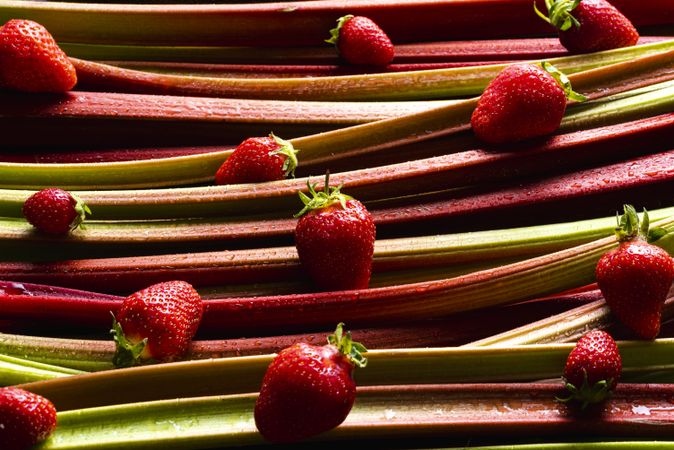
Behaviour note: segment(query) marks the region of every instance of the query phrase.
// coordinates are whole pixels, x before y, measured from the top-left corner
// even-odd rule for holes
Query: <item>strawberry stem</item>
[[[587,371],[583,368],[584,377],[583,384],[579,387],[577,387],[573,384],[565,381],[565,386],[570,394],[568,397],[562,398],[556,397],[556,400],[565,403],[576,401],[580,402],[582,410],[586,409],[588,405],[602,402],[611,394],[611,387],[613,383],[613,379],[605,380],[601,380],[590,386],[588,380]]]
[[[337,26],[330,30],[331,37],[324,42],[331,44],[333,43],[338,50],[337,44],[338,45],[339,36],[341,28],[345,25],[345,23],[354,17],[353,15],[347,15],[340,17],[337,21]]]
[[[543,61],[541,64],[542,68],[550,74],[557,82],[563,90],[567,98],[579,102],[584,102],[588,99],[586,96],[574,91],[572,88],[571,83],[568,77],[562,72],[554,66],[547,61]]]
[[[343,208],[346,208],[346,201],[351,200],[351,197],[340,192],[342,185],[335,187],[329,187],[329,172],[328,170],[325,177],[324,187],[322,191],[316,191],[317,184],[311,184],[309,177],[307,180],[308,189],[311,197],[300,191],[299,196],[304,205],[304,208],[292,217],[298,218],[310,211],[322,209],[330,206],[335,203],[339,202]]]
[[[367,348],[359,342],[354,342],[349,331],[345,333],[343,331],[344,323],[340,322],[337,326],[334,334],[328,337],[328,343],[333,345],[355,365],[360,368],[363,368],[367,365],[368,359],[362,355],[367,352]]]
[[[277,154],[286,156],[282,168],[286,177],[290,176],[295,177],[295,170],[298,164],[297,153],[299,151],[294,148],[291,142],[283,139],[271,133],[270,137],[281,147],[269,153],[272,155]]]
[[[632,205],[626,204],[623,207],[624,212],[621,216],[616,215],[617,223],[615,230],[616,236],[619,242],[625,242],[640,237],[650,243],[654,242],[666,235],[667,231],[661,227],[650,228],[650,219],[647,211],[645,208],[640,221],[635,208]]]
[[[565,31],[574,26],[580,29],[580,24],[576,18],[570,13],[577,7],[581,0],[545,0],[545,4],[549,14],[547,16],[538,9],[535,0],[533,6],[535,11],[538,16],[561,31]]]
[[[77,215],[71,224],[70,231],[77,229],[84,221],[87,215],[91,215],[92,213],[90,209],[84,201],[76,195],[72,193],[70,194],[76,202],[75,209]]]
[[[129,341],[124,334],[122,327],[116,319],[113,313],[113,324],[110,333],[111,333],[116,344],[116,351],[113,360],[114,366],[119,368],[136,366],[140,364],[140,357],[146,346],[147,342],[147,338],[135,344]]]

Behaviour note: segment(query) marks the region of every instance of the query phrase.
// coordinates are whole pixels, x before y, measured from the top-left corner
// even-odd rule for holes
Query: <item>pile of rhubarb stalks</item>
[[[16,385],[49,398],[60,412],[58,429],[40,449],[220,448],[263,445],[252,418],[261,379],[275,352],[298,341],[320,344],[341,320],[368,349],[369,366],[355,374],[359,389],[355,407],[341,427],[316,437],[306,448],[372,444],[389,448],[627,449],[674,448],[674,306],[674,296],[666,302],[661,335],[654,341],[638,340],[614,321],[594,281],[595,265],[602,254],[615,247],[615,215],[625,202],[648,209],[652,223],[674,232],[674,3],[670,0],[612,1],[640,30],[638,46],[571,56],[527,0],[320,0],[296,2],[169,5],[95,4],[5,0],[0,3],[0,24],[14,18],[29,18],[46,26],[72,60],[79,76],[76,90],[64,95],[0,93],[0,386]],[[368,290],[316,292],[299,263],[292,236],[308,180],[321,188],[327,169],[332,183],[368,206],[377,227],[372,281]],[[483,89],[507,64],[517,61],[549,61],[570,76],[574,89],[590,98],[586,103],[571,103],[555,136],[491,147],[477,141],[470,128],[470,116]],[[205,301],[202,325],[185,361],[113,370],[114,344],[107,332],[124,297],[156,282],[183,279],[197,288]],[[560,375],[574,342],[591,328],[608,329],[619,341],[624,373],[620,385],[598,415],[578,415],[554,398],[564,394]],[[214,186],[214,173],[240,141],[274,132],[299,149],[296,178],[258,184]],[[395,43],[396,59],[383,70],[344,65],[326,39],[337,18],[346,14],[365,15],[376,21]],[[93,212],[81,228],[57,239],[35,232],[20,214],[23,203],[35,190],[54,186],[70,190],[86,202]],[[656,244],[673,253],[674,240],[669,234]]]

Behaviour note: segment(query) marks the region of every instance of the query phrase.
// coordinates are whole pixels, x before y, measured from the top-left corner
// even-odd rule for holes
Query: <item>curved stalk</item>
[[[409,348],[432,347],[455,345],[534,320],[587,303],[598,296],[595,292],[552,296],[502,308],[494,308],[454,315],[446,318],[407,323],[386,328],[367,328],[350,330],[354,340],[361,343],[371,350],[383,348]],[[112,369],[112,361],[116,345],[111,339],[103,340],[67,339],[5,334],[0,334],[0,352],[9,356],[18,355],[36,362],[89,371],[98,371]],[[331,331],[326,329],[310,333],[217,340],[194,340],[184,360],[191,360],[271,354],[299,342],[317,345],[323,345]],[[477,320],[482,325],[478,328],[473,325]],[[222,336],[224,330],[218,330]]]
[[[495,435],[506,432],[512,436],[529,437],[533,435],[591,433],[596,436],[615,433],[636,437],[669,435],[674,427],[674,422],[666,398],[672,395],[672,386],[657,385],[647,388],[636,385],[626,385],[619,388],[609,402],[610,408],[588,428],[584,420],[569,420],[567,408],[553,398],[562,392],[558,384],[491,384],[487,385],[455,385],[376,387],[359,389],[357,402],[344,423],[337,428],[312,439],[315,443],[345,439],[393,439],[436,436]],[[58,416],[59,427],[49,439],[37,448],[47,450],[121,448],[132,450],[169,448],[190,449],[236,447],[265,443],[255,428],[253,413],[256,394],[245,394],[233,396],[207,397],[131,404],[62,412]],[[595,445],[588,448],[595,450],[603,448],[617,450],[626,447],[617,445],[603,447]],[[644,409],[652,413],[646,422],[638,414]],[[642,410],[632,408],[636,397],[642,405]],[[541,446],[546,450],[560,447]],[[642,422],[635,428],[633,422]]]
[[[364,15],[370,17],[384,29],[395,43],[425,40],[446,40],[550,34],[550,28],[531,12],[531,2],[526,0],[438,1],[430,2],[423,0],[386,0],[373,3],[368,0],[326,0],[279,3],[228,5],[115,5],[6,0],[0,6],[0,23],[15,17],[23,17],[43,23],[59,41],[70,42],[126,43],[184,45],[304,46],[321,44],[337,18],[347,14]],[[668,0],[645,0],[636,5],[630,0],[613,0],[637,25],[667,24],[672,5]],[[485,7],[497,8],[498,14],[484,14]]]
[[[76,375],[84,373],[83,371],[52,365],[15,357],[3,354],[0,354],[0,386],[17,385],[15,384],[26,383]]]
[[[371,101],[443,99],[479,95],[485,87],[507,64],[486,66],[405,72],[326,77],[277,78],[226,78],[174,75],[131,70],[105,64],[71,58],[77,70],[79,85],[87,89],[104,90],[150,94],[167,94],[192,96],[300,100],[342,101],[346,100]],[[653,57],[658,59],[674,50],[674,40],[595,53],[587,55],[555,58],[548,61],[566,73],[571,74],[625,63],[639,72],[640,63],[635,63],[635,59]]]
[[[295,247],[278,247],[217,252],[112,258],[74,260],[79,247],[68,241],[61,254],[63,261],[39,264],[35,259],[44,258],[45,246],[39,246],[39,253],[22,250],[24,257],[33,261],[29,263],[11,262],[0,263],[0,276],[7,279],[26,280],[48,284],[76,286],[81,288],[96,289],[102,285],[115,286],[117,292],[131,292],[157,282],[180,278],[200,287],[212,285],[243,285],[242,290],[249,290],[245,284],[290,281],[298,283],[298,290],[305,286],[300,283],[303,277]],[[451,267],[462,268],[477,263],[540,255],[577,245],[612,234],[615,223],[614,216],[564,223],[506,229],[428,236],[377,240],[375,244],[373,269],[375,285],[379,274],[404,270],[434,268],[446,273]],[[156,230],[148,226],[144,233],[135,235],[137,240],[155,240],[162,245],[180,238],[176,230],[155,236]],[[649,211],[652,220],[659,220],[674,215],[674,207]],[[91,224],[85,231],[84,242],[95,243],[97,238],[97,224]],[[82,255],[92,252],[92,245],[82,245]],[[136,242],[128,239],[127,245]]]
[[[61,411],[96,406],[175,398],[253,392],[258,390],[263,376],[274,355],[264,355],[163,364],[100,372],[27,384],[20,386],[49,398]],[[559,377],[563,369],[566,359],[574,344],[546,344],[526,346],[466,348],[398,349],[375,350],[368,352],[368,368],[357,373],[359,386],[455,383],[501,382],[528,381]],[[652,342],[636,341],[619,342],[625,375],[674,369],[671,353],[674,349],[674,339],[660,339]]]

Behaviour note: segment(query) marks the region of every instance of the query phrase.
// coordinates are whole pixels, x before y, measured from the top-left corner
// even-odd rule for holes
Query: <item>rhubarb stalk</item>
[[[113,370],[26,384],[20,386],[51,399],[59,410],[163,399],[251,392],[258,391],[263,376],[274,355],[263,355],[172,363]],[[569,353],[575,344],[546,344],[541,345],[504,347],[407,349],[372,350],[368,353],[368,369],[358,374],[358,386],[381,385],[528,381],[559,377]],[[625,377],[656,370],[672,371],[674,364],[671,357],[674,346],[674,339],[660,339],[651,342],[637,341],[619,342]]]
[[[316,437],[317,441],[367,438],[394,439],[436,436],[497,435],[506,431],[514,437],[530,437],[534,435],[589,433],[596,436],[618,433],[623,436],[650,437],[671,435],[674,423],[667,398],[672,397],[672,387],[665,385],[640,386],[622,385],[608,403],[608,407],[602,416],[584,420],[570,420],[567,408],[553,398],[561,391],[559,384],[490,384],[476,385],[401,386],[361,388],[358,392],[358,401],[345,422],[336,429]],[[131,450],[171,448],[192,449],[235,447],[264,443],[262,437],[257,433],[252,412],[256,398],[255,393],[229,396],[194,398],[141,403],[59,412],[57,431],[39,449],[60,450],[95,449],[117,447]],[[625,449],[624,445],[602,447],[595,444],[590,449]],[[643,421],[641,411],[649,411],[648,421]],[[551,450],[556,447],[541,446],[536,448]],[[451,414],[438,413],[451,410]],[[635,400],[640,406],[635,409]]]

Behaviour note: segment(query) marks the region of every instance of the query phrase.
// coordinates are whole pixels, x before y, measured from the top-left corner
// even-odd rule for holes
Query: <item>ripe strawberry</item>
[[[82,200],[68,192],[58,188],[50,188],[39,191],[28,198],[24,203],[22,211],[27,221],[40,231],[49,234],[58,235],[65,234],[79,226],[84,220],[87,214],[91,214],[90,209]]]
[[[69,91],[74,87],[77,81],[76,70],[64,52],[60,49],[51,35],[43,26],[33,21],[21,19],[16,19],[8,21],[0,30],[0,86],[10,89],[27,92],[43,92],[60,93]]]
[[[325,290],[343,290],[367,288],[370,279],[376,229],[371,215],[361,203],[349,196],[340,193],[340,188],[329,188],[329,176],[326,175],[324,191],[316,192],[314,186],[308,185],[312,198],[300,192],[300,196],[305,206],[295,217],[301,217],[296,226],[295,233],[295,241],[300,261],[318,287]]]
[[[126,367],[137,364],[145,360],[156,360],[164,362],[174,360],[184,355],[198,329],[203,313],[202,299],[197,292],[189,283],[182,281],[171,281],[156,284],[135,293],[125,299],[113,323],[112,333],[117,344],[117,350],[113,361],[116,367]]]
[[[325,42],[335,44],[340,56],[349,63],[354,65],[387,66],[394,59],[394,46],[386,34],[377,24],[367,17],[348,15],[338,19],[336,28],[330,30],[331,38]]]
[[[648,212],[644,212],[641,225],[635,209],[630,205],[624,205],[624,214],[619,221],[616,234],[620,244],[618,248],[603,255],[596,266],[596,280],[603,295],[612,312],[618,320],[638,336],[645,339],[654,339],[659,334],[662,308],[674,278],[674,262],[666,251],[649,243],[664,236],[663,230],[658,228],[649,230]]]
[[[289,175],[293,175],[298,162],[295,150],[290,142],[271,134],[269,137],[248,138],[240,144],[218,170],[216,174],[216,185],[228,184],[264,182],[284,179]]]
[[[548,63],[543,63],[542,67],[531,64],[519,64],[508,66],[491,81],[480,98],[471,118],[471,125],[478,138],[489,143],[501,143],[512,142],[545,135],[552,133],[559,127],[566,108],[566,97],[582,102],[586,98],[572,91],[569,79]]]
[[[0,448],[4,450],[25,450],[46,439],[56,429],[56,410],[53,404],[45,398],[36,394],[21,389],[10,387],[0,388]]]
[[[296,344],[281,351],[270,364],[264,376],[259,396],[256,402],[254,414],[256,426],[265,439],[278,443],[286,443],[295,442],[324,432],[336,427],[344,421],[353,406],[356,393],[356,386],[352,376],[354,366],[365,367],[368,360],[361,354],[367,351],[364,346],[351,340],[350,333],[342,334],[343,323],[339,323],[334,334],[328,338],[329,344],[321,347],[302,343]]]
[[[534,6],[537,14],[546,21],[559,29],[560,42],[571,52],[578,53],[593,52],[612,49],[635,45],[639,38],[639,34],[631,22],[613,6],[605,0],[545,0],[549,17],[543,14]]]
[[[622,366],[621,357],[617,346],[610,334],[600,330],[594,330],[582,337],[568,356],[563,375],[566,387],[571,393],[570,397],[561,401],[579,400],[582,404],[583,409],[589,404],[603,401],[616,386],[621,374]]]

